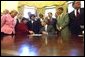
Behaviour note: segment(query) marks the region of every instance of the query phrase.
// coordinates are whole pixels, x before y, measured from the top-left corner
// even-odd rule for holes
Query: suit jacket
[[[52,19],[51,21],[49,18],[49,24],[53,26],[56,32],[57,29],[56,28],[57,20],[53,18]]]
[[[61,32],[60,30],[61,34],[61,35],[63,38],[64,39],[68,38],[70,34],[68,33],[70,33],[68,27],[69,22],[69,18],[68,14],[61,13],[63,14],[59,16],[57,16],[57,25],[58,29],[60,27],[62,27]]]
[[[11,33],[15,34],[15,23],[14,18],[12,18],[10,14],[5,14],[7,15],[1,16],[1,32],[8,34],[13,34]]]
[[[16,30],[16,34],[21,35],[26,35],[30,32],[28,32],[29,30],[26,24],[22,22],[18,24],[17,23]]]
[[[16,20],[15,31],[16,33],[17,29],[17,25],[19,24],[19,20],[17,18]]]
[[[80,13],[78,17],[75,16],[74,11],[72,11],[69,15],[69,20],[70,18],[69,23],[69,28],[72,34],[81,34],[81,30],[80,25],[84,25],[84,9],[82,8],[80,8]]]
[[[35,34],[39,34],[39,33],[41,26],[42,28],[41,23],[39,19],[35,20],[34,20],[33,24],[30,19],[27,24],[27,25],[30,30],[34,31]]]
[[[52,25],[48,25],[47,28],[48,35],[49,33],[50,35],[55,33],[55,31]],[[40,31],[41,34],[43,30],[44,31],[45,31],[45,27],[42,27]]]

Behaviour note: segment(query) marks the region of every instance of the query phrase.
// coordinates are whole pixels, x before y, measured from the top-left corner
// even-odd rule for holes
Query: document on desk
[[[42,36],[42,34],[33,34],[33,36]]]
[[[28,35],[31,36],[42,36],[42,34],[31,34],[33,35]]]

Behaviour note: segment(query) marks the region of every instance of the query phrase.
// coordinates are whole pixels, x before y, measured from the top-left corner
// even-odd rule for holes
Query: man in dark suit
[[[39,34],[40,29],[41,27],[41,23],[39,19],[36,19],[36,16],[33,14],[31,14],[30,17],[30,19],[27,24],[29,29],[33,31],[35,34]]]
[[[47,20],[45,20],[41,22],[42,26],[43,26],[40,31],[40,33],[48,35],[52,35],[56,32],[55,31],[53,26],[48,24],[49,21]]]
[[[69,23],[69,27],[72,34],[73,35],[81,35],[82,29],[81,30],[81,25],[84,25],[84,8],[80,8],[81,6],[81,5],[80,1],[74,1],[72,5],[74,9],[74,11],[72,11],[69,15],[69,19],[70,19]]]
[[[57,21],[56,19],[52,17],[52,13],[50,11],[48,14],[48,17],[44,18],[49,20],[49,24],[53,26],[55,30],[56,31],[57,31],[56,27]]]

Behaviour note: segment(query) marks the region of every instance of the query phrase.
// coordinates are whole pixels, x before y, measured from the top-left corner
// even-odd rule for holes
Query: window
[[[28,18],[29,18],[30,13],[31,14],[35,14],[36,16],[36,8],[34,7],[25,6],[24,8],[24,12],[22,13],[24,13],[23,17]]]
[[[68,4],[68,13],[72,12],[74,9],[72,6],[72,2],[74,1],[69,1]],[[84,8],[84,1],[81,1],[81,8]]]
[[[55,6],[51,6],[53,7],[46,7],[45,10],[45,16],[48,16],[48,12],[50,12],[54,15],[51,17],[55,18],[55,14],[56,10]]]
[[[84,8],[84,1],[81,1],[81,8]]]
[[[68,4],[68,13],[72,12],[74,9],[72,6],[73,1],[69,1]]]

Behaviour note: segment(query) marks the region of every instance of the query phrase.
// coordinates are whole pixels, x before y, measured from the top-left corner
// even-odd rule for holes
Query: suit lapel
[[[72,19],[75,19],[76,16],[75,15],[74,10],[71,15],[72,15]]]

